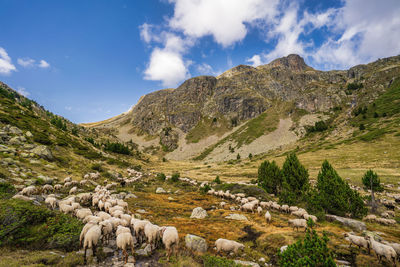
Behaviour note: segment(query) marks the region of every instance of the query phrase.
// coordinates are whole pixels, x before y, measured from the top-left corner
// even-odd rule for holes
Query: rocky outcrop
[[[196,207],[198,208],[193,209],[192,213],[190,217],[191,218],[199,219],[203,219],[208,216],[207,213],[208,212],[201,207]]]
[[[54,157],[51,151],[48,147],[44,145],[40,145],[31,150],[31,152],[39,156],[40,157],[50,161],[54,160]]]
[[[185,244],[188,249],[195,252],[203,253],[207,251],[208,247],[205,239],[195,235],[187,234],[185,237]]]
[[[329,221],[336,221],[344,225],[360,232],[366,230],[366,226],[365,223],[357,220],[346,218],[334,215],[326,215],[326,219]]]

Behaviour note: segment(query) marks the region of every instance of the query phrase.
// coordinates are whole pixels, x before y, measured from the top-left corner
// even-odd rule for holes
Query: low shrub
[[[170,181],[171,179],[171,182],[178,182],[180,177],[180,174],[179,173],[176,173],[172,174]]]
[[[163,181],[165,181],[166,177],[167,176],[163,173],[158,173],[156,176],[157,179]]]
[[[0,199],[6,199],[11,197],[16,193],[16,189],[15,188],[11,183],[5,182],[4,183],[0,183]]]
[[[242,265],[236,263],[232,260],[220,257],[213,256],[209,255],[204,255],[202,258],[204,267],[242,267]]]

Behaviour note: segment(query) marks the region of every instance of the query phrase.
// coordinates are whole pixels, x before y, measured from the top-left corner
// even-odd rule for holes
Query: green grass
[[[187,142],[190,143],[196,143],[205,138],[214,135],[220,136],[231,129],[231,127],[227,119],[226,118],[221,116],[221,117],[210,118],[206,117],[202,118],[194,128],[189,131],[185,138],[186,138]]]

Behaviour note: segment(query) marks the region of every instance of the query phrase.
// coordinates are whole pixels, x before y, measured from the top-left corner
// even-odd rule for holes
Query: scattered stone
[[[333,215],[326,215],[326,219],[329,221],[336,221],[344,225],[353,229],[362,232],[360,231],[366,230],[366,226],[365,223],[357,220],[351,219]]]
[[[157,195],[158,194],[162,194],[167,193],[162,187],[158,187],[156,190]]]
[[[103,247],[103,253],[108,257],[113,255],[114,254],[114,250],[112,248],[108,247]]]
[[[208,212],[201,207],[196,207],[195,210],[194,208],[190,217],[191,218],[199,219],[203,219],[208,216],[207,213]]]
[[[40,145],[33,149],[32,150],[31,152],[37,155],[42,158],[49,160],[53,160],[54,158],[49,148],[48,147],[44,145]]]
[[[239,220],[243,220],[248,221],[247,217],[243,215],[239,214],[230,214],[224,218],[228,219]]]
[[[29,163],[34,164],[41,164],[41,162],[42,161],[33,159],[29,161],[31,162]]]
[[[206,252],[208,247],[205,239],[195,235],[187,234],[185,237],[186,248],[187,248],[193,251],[202,253]]]
[[[18,128],[14,126],[13,126],[9,128],[9,132],[13,134],[21,135],[22,133],[22,131]]]
[[[133,198],[137,198],[137,196],[132,193],[130,193],[126,195],[125,198],[126,199]]]
[[[8,144],[13,145],[20,145],[21,143],[20,137],[18,136],[14,136],[16,137],[12,137],[8,142]]]
[[[53,169],[54,170],[58,168],[54,165],[52,164],[47,164],[43,167],[45,167],[49,169]]]
[[[171,197],[166,198],[170,201],[174,201],[175,199]]]
[[[245,266],[257,267],[261,267],[260,266],[259,264],[254,262],[248,261],[234,260],[235,263],[238,264]]]
[[[147,213],[144,209],[140,209],[135,212],[137,212],[142,214]]]
[[[263,257],[259,259],[259,262],[263,262],[264,263],[266,261],[265,258],[264,259]]]
[[[29,138],[33,137],[33,134],[29,131],[28,130],[25,134],[25,136]]]

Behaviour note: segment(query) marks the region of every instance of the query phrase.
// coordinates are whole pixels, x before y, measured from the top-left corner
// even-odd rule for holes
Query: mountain
[[[355,66],[347,70],[321,71],[310,68],[300,56],[292,54],[255,68],[250,66],[240,65],[229,70],[216,77],[210,76],[201,76],[188,79],[175,89],[166,89],[153,92],[142,97],[130,111],[105,121],[82,125],[112,133],[122,141],[131,140],[145,150],[155,152],[163,150],[162,155],[171,159],[203,159],[209,161],[229,160],[237,157],[237,153],[247,157],[248,153],[258,154],[298,142],[319,121],[329,121],[331,128],[339,128],[350,121],[353,110],[378,98],[400,74],[400,56],[386,58],[364,65]]]

